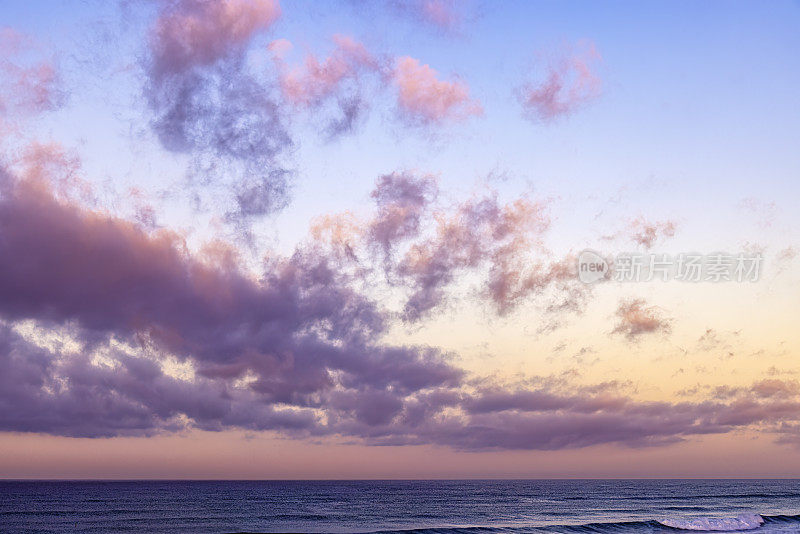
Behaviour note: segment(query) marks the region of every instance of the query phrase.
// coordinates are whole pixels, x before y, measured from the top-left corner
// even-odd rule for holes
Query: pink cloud
[[[461,19],[461,16],[457,8],[457,0],[422,0],[419,7],[421,14],[425,20],[441,28],[447,29],[451,29],[458,25]]]
[[[775,257],[775,268],[776,274],[783,272],[791,266],[798,253],[797,249],[792,246],[788,246],[777,253]]]
[[[632,242],[646,249],[652,248],[655,244],[660,243],[669,238],[674,237],[677,230],[677,223],[671,220],[654,221],[645,219],[645,217],[641,215],[635,218],[629,219],[624,229],[618,231],[612,234],[602,236],[602,240],[611,241],[620,239]]]
[[[643,217],[638,217],[631,222],[628,229],[630,240],[648,249],[649,249],[657,242],[661,240],[675,235],[676,225],[673,221],[657,221],[653,222],[645,220]]]
[[[457,30],[461,27],[464,20],[464,13],[469,7],[467,0],[391,0],[390,4],[396,12],[407,16],[424,25],[446,32],[452,32]]]
[[[778,261],[784,261],[788,262],[792,260],[797,257],[798,252],[794,247],[790,246],[783,249],[778,253],[777,257]]]
[[[570,114],[583,105],[597,98],[601,92],[601,81],[593,71],[594,64],[602,59],[592,43],[586,43],[581,50],[560,59],[549,67],[545,80],[525,85],[522,90],[521,102],[527,115],[534,120],[547,122]]]
[[[58,108],[64,99],[58,72],[52,60],[38,58],[31,60],[31,52],[35,52],[36,46],[28,37],[10,28],[1,28],[0,33],[0,115],[10,116],[19,115],[30,115]]]
[[[336,46],[331,55],[321,61],[312,54],[307,55],[302,66],[292,68],[285,72],[281,80],[281,87],[286,98],[296,105],[309,106],[317,105],[326,98],[334,94],[345,80],[357,78],[362,71],[376,71],[379,67],[378,62],[362,44],[345,35],[335,35],[333,39]],[[270,47],[277,60],[282,67],[282,57],[292,44],[282,39],[272,43]]]
[[[359,276],[372,276],[381,271],[388,283],[404,293],[402,316],[407,322],[417,322],[429,316],[450,300],[457,280],[471,274],[479,284],[477,296],[501,316],[511,313],[528,299],[535,300],[534,305],[550,317],[566,313],[580,313],[590,295],[590,287],[578,281],[575,257],[568,255],[559,259],[551,256],[543,246],[542,240],[549,227],[548,200],[536,201],[523,197],[502,204],[494,191],[450,206],[442,206],[437,203],[438,189],[434,176],[417,176],[410,172],[397,172],[379,177],[372,195],[378,210],[370,217],[359,220],[349,213],[317,219],[312,229],[313,244],[332,251],[336,257],[357,263]]]
[[[658,333],[667,334],[671,332],[671,320],[663,317],[659,309],[653,306],[647,306],[643,299],[629,299],[621,301],[616,313],[618,319],[618,323],[612,332],[622,334],[630,341],[634,341],[642,335],[652,333]]]
[[[310,228],[310,236],[316,245],[325,247],[332,258],[339,260],[358,262],[359,259],[355,251],[363,235],[363,229],[359,221],[350,211],[338,214],[328,214],[316,217],[312,221]]]
[[[439,81],[436,71],[429,66],[421,64],[418,60],[404,55],[397,60],[393,76],[393,80],[398,89],[398,105],[400,110],[410,122],[423,124],[465,120],[472,116],[479,116],[484,113],[480,103],[470,98],[468,86],[458,81]]]
[[[766,201],[753,197],[745,197],[740,203],[740,207],[754,216],[759,227],[763,229],[771,227],[775,220],[777,213],[776,203],[772,202]]]
[[[174,8],[165,11],[156,21],[151,38],[151,46],[154,51],[153,73],[157,76],[169,73],[182,72],[196,66],[208,65],[224,57],[231,51],[245,46],[256,33],[270,27],[280,15],[281,10],[277,0],[225,0],[216,2],[202,2],[195,0],[181,0],[175,4]]]
[[[290,67],[285,59],[293,44],[283,38],[272,42],[269,48],[281,73],[280,86],[285,99],[295,106],[302,108],[315,108],[333,100],[339,111],[338,116],[327,128],[332,136],[351,131],[368,108],[364,93],[370,85],[368,75],[372,75],[378,87],[383,88],[392,83],[398,90],[397,101],[401,117],[410,123],[420,125],[462,121],[471,116],[483,114],[482,108],[478,102],[470,98],[468,86],[460,81],[442,81],[435,70],[408,56],[397,58],[393,70],[386,67],[385,61],[372,54],[364,45],[348,36],[337,35],[333,38],[335,47],[328,57],[321,59],[309,53],[301,65]]]
[[[532,254],[537,248],[540,237],[547,231],[550,222],[545,204],[522,198],[502,205],[494,194],[466,201],[452,209],[434,213],[436,228],[434,236],[412,242],[405,253],[393,268],[411,291],[404,309],[405,320],[414,321],[422,319],[446,300],[446,291],[457,278],[465,273],[486,271],[482,292],[500,315],[508,314],[526,296],[540,294],[554,282],[562,279],[560,268],[546,264]]]
[[[434,24],[442,28],[452,28],[459,24],[462,18],[457,6],[458,2],[455,0],[423,0],[421,3],[421,11],[425,19]]]
[[[368,74],[373,74],[381,70],[380,61],[376,58],[359,42],[348,36],[336,34],[333,38],[336,47],[326,59],[318,59],[314,54],[308,54],[302,64],[290,67],[284,59],[292,48],[292,43],[285,39],[274,40],[268,47],[278,68],[280,79],[280,87],[284,98],[296,108],[321,108],[324,104],[326,108],[323,114],[326,121],[324,132],[331,138],[354,131],[361,118],[365,116],[369,106],[363,93],[368,85],[363,77]]]
[[[463,21],[463,11],[465,3],[463,0],[411,0],[401,4],[403,10],[419,21],[423,23],[447,32],[453,31],[459,28]]]

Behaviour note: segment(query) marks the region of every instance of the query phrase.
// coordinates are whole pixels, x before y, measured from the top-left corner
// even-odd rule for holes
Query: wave
[[[453,526],[431,527],[402,530],[384,530],[371,533],[374,534],[551,534],[602,534],[651,533],[667,534],[682,531],[705,532],[735,532],[755,530],[786,532],[785,527],[790,527],[789,532],[800,532],[800,515],[778,515],[772,516],[756,514],[742,514],[736,517],[722,518],[702,517],[692,518],[680,517],[657,520],[558,525],[536,526],[532,525],[496,526]],[[773,530],[772,526],[779,528]]]
[[[764,522],[763,516],[756,514],[744,514],[731,518],[705,518],[705,517],[689,519],[667,519],[659,521],[666,526],[681,530],[706,531],[733,531],[752,530],[761,526]]]

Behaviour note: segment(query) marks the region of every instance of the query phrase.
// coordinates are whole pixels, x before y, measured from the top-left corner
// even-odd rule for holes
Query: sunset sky
[[[3,3],[0,7],[0,478],[207,478],[800,477],[800,211],[800,2],[505,2],[442,0],[308,2],[268,0],[88,0]],[[756,280],[676,280],[616,280],[623,257],[664,257],[676,268],[680,256],[758,259]],[[578,279],[578,256],[586,249],[609,261],[609,276],[591,284]]]

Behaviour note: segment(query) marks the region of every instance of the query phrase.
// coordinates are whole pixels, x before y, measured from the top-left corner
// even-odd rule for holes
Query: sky
[[[477,0],[296,1],[262,0],[78,0],[3,3],[0,14],[0,478],[360,479],[365,478],[800,477],[800,339],[796,326],[800,288],[800,150],[800,59],[800,5],[796,2],[489,2]]]

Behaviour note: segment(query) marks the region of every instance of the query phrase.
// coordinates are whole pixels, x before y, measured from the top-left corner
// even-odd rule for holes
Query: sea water
[[[13,533],[36,532],[135,532],[139,533],[274,532],[336,532],[501,533],[671,533],[707,531],[720,532],[800,532],[800,480],[471,480],[465,481],[11,481],[0,482],[0,531]]]

